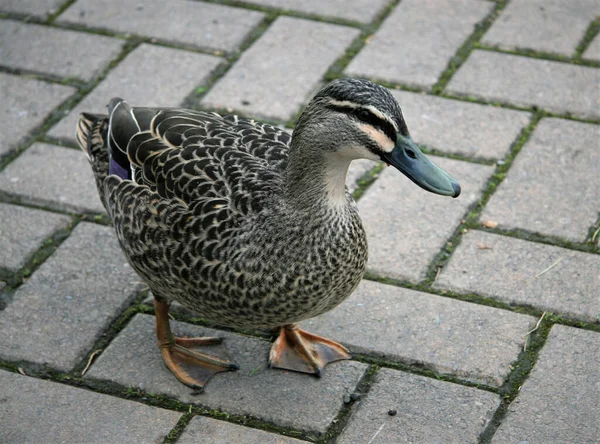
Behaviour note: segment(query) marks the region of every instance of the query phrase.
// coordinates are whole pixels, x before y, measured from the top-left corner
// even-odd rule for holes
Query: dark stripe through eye
[[[395,143],[396,141],[396,133],[395,129],[391,123],[373,114],[372,112],[365,108],[357,108],[333,105],[329,105],[329,107],[336,110],[353,116],[357,119],[374,127],[380,130]]]

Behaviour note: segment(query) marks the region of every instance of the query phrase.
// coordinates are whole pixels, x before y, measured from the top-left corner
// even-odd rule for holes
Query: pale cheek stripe
[[[370,125],[360,124],[359,127],[363,131],[379,145],[382,150],[387,153],[391,152],[394,148],[395,144],[391,139]]]

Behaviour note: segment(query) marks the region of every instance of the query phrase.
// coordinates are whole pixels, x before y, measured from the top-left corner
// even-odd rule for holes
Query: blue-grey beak
[[[398,134],[396,144],[392,151],[381,155],[382,160],[395,167],[420,187],[428,191],[438,194],[447,196],[458,197],[461,191],[460,185],[444,170],[437,166],[425,156],[411,138]]]

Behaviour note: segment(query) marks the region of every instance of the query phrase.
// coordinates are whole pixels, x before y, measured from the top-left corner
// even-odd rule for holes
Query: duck
[[[269,367],[320,375],[328,363],[352,358],[345,346],[299,328],[299,322],[328,312],[349,297],[364,276],[368,255],[367,236],[355,203],[344,182],[351,161],[362,158],[386,162],[426,191],[456,198],[462,189],[452,176],[429,160],[412,140],[398,103],[387,88],[364,79],[340,78],[326,85],[312,99],[298,118],[292,135],[280,128],[253,119],[196,110],[132,106],[119,97],[108,103],[108,114],[81,113],[77,128],[77,141],[91,165],[99,195],[113,225],[121,248],[129,263],[153,292],[158,345],[165,365],[180,382],[200,392],[213,374],[239,369],[235,361],[202,352],[197,346],[219,344],[221,337],[175,337],[169,325],[169,306],[174,300],[209,321],[228,328],[274,329],[277,333],[268,356]],[[198,365],[201,376],[192,377],[180,364]]]

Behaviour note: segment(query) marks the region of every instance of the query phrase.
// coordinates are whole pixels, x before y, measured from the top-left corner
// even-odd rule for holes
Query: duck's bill
[[[381,155],[382,160],[395,167],[416,184],[422,188],[430,192],[446,196],[458,197],[461,191],[461,187],[447,172],[436,165],[425,156],[411,138],[398,135],[396,145],[392,151]]]

